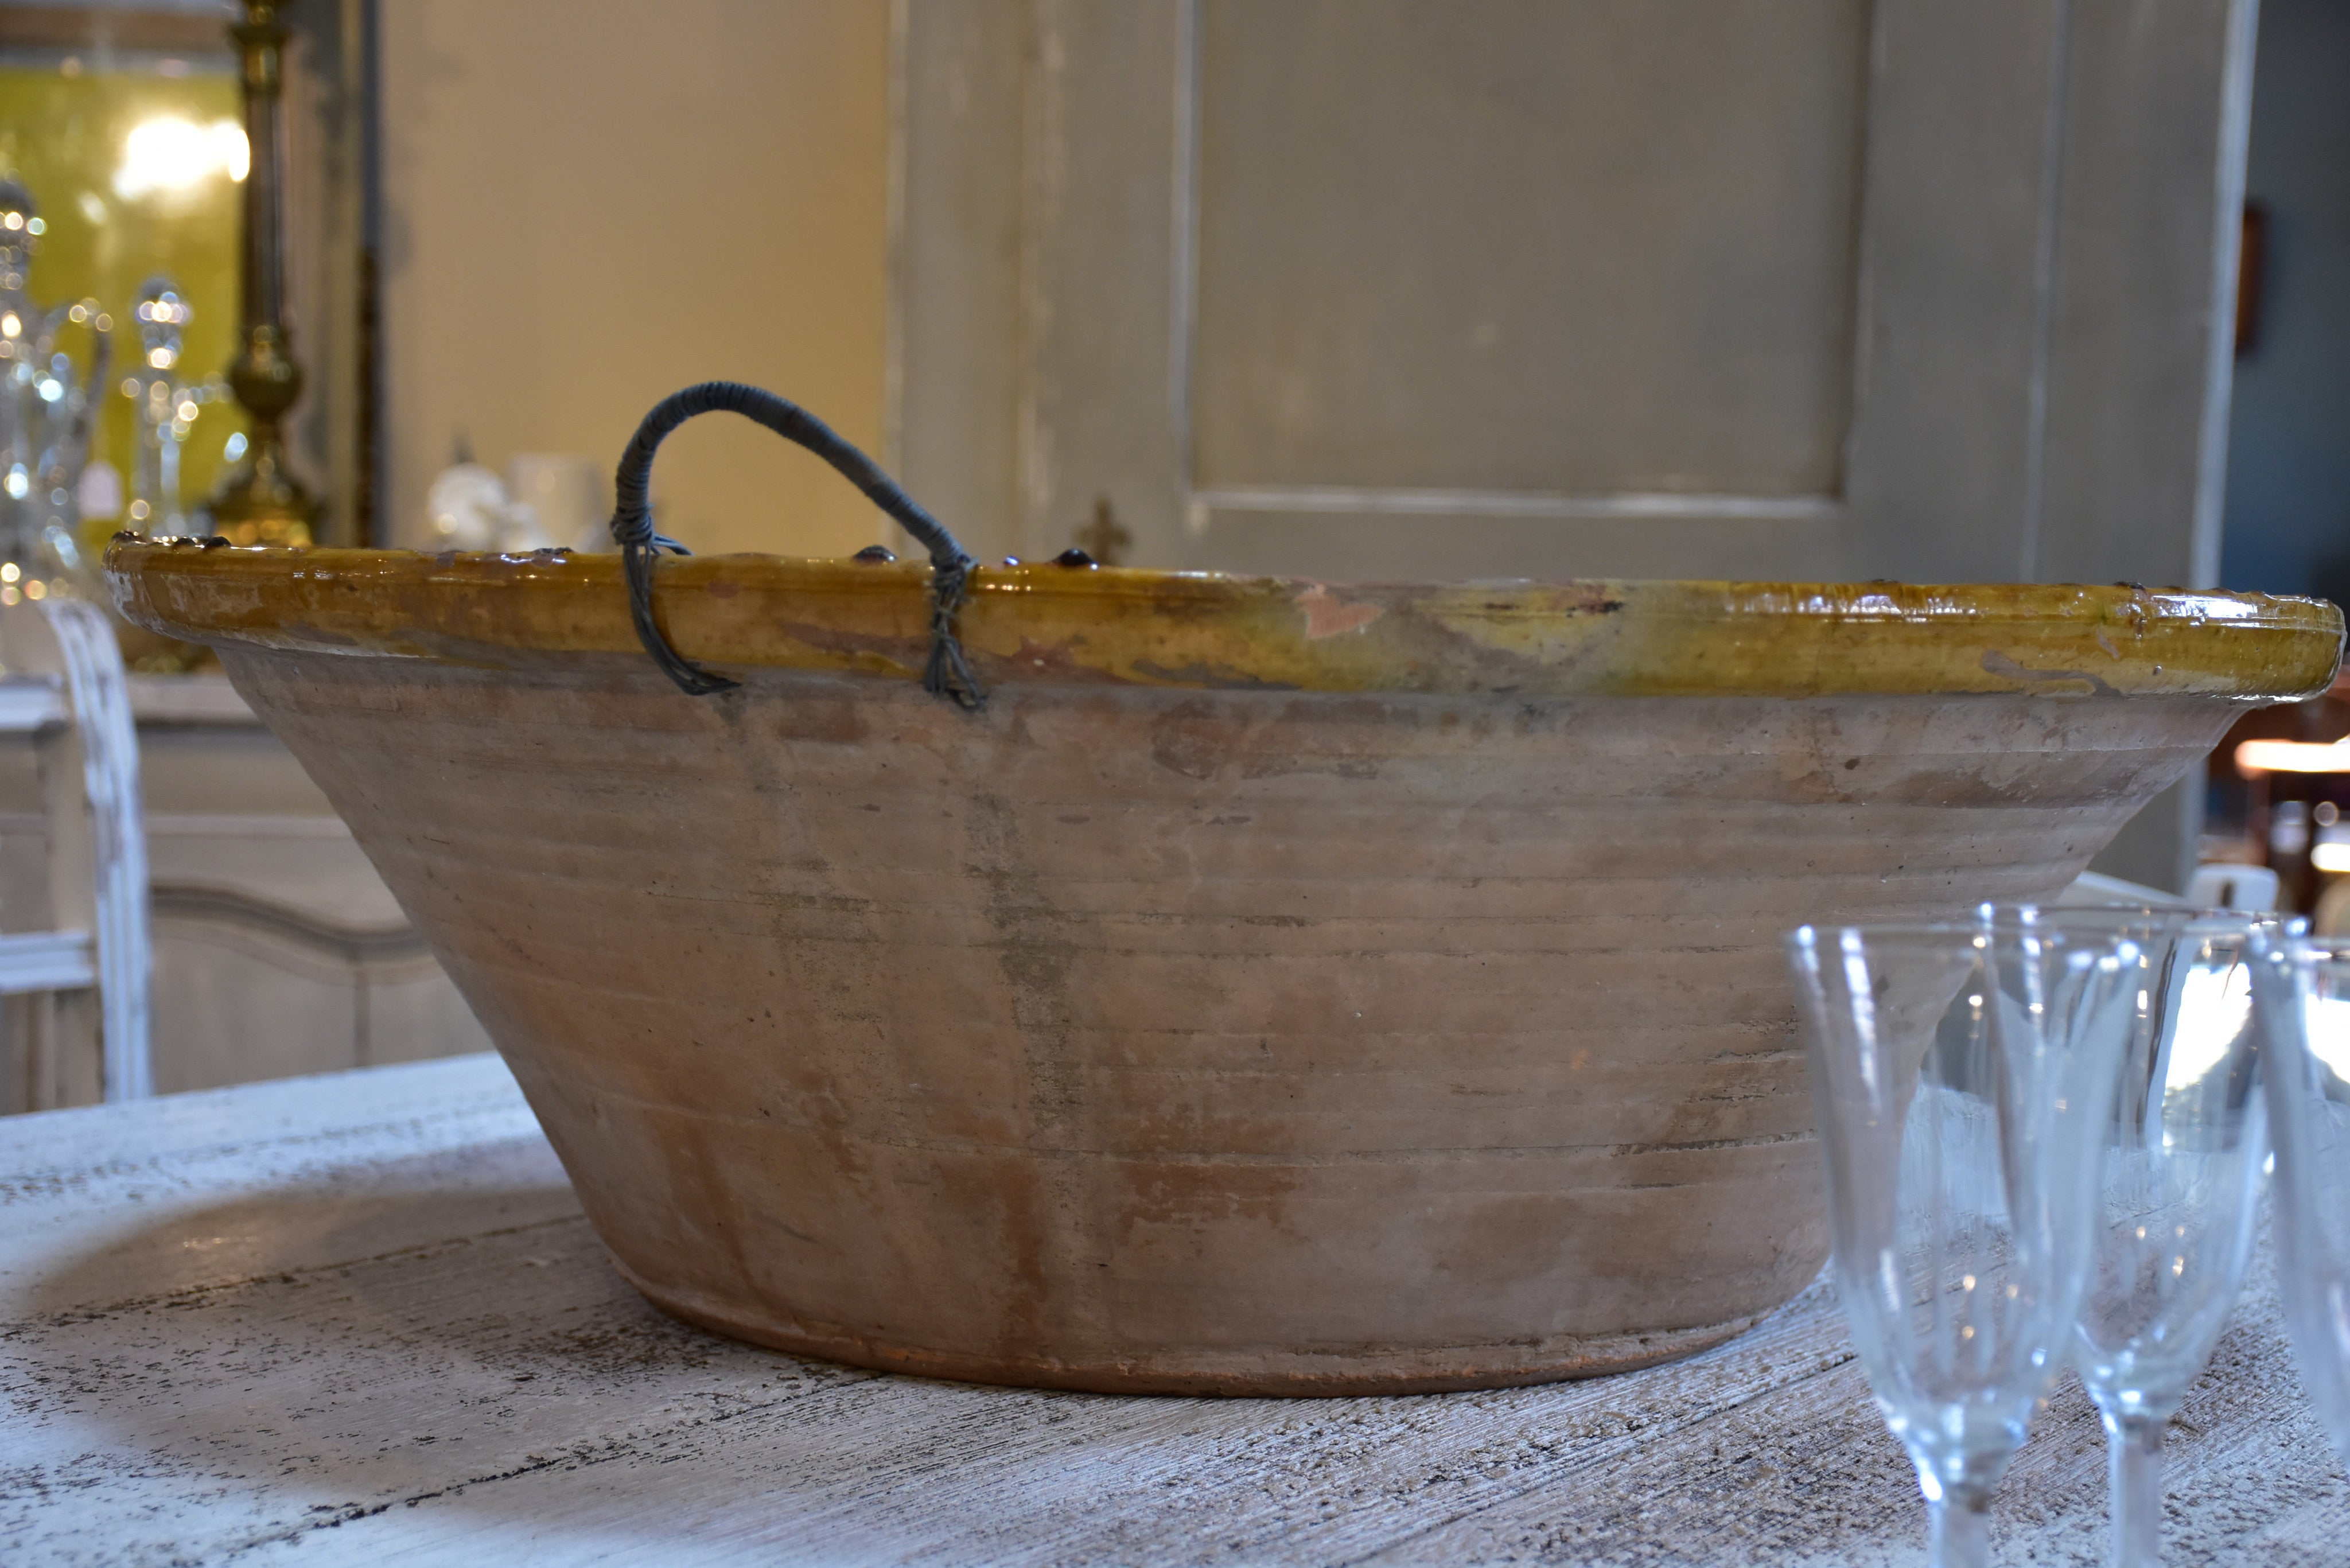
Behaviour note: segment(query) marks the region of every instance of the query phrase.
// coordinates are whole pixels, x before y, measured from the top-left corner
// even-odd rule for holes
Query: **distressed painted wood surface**
[[[1483,1394],[1298,1401],[1136,1398],[978,1387],[850,1371],[702,1336],[652,1312],[613,1274],[512,1082],[494,1057],[473,1057],[0,1121],[0,1563],[1891,1563],[1922,1562],[1922,1517],[1908,1469],[1882,1429],[1827,1292],[1816,1285],[1753,1332],[1690,1362],[1602,1380]],[[2172,1563],[2336,1563],[2350,1529],[2350,1490],[2300,1397],[2271,1291],[2257,1284],[2173,1435]],[[2009,1478],[1998,1514],[2002,1562],[2098,1563],[2106,1492],[2099,1438],[2085,1401],[2068,1385]]]

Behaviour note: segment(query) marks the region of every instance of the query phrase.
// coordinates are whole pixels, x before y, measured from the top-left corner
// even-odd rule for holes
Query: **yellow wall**
[[[461,434],[494,467],[519,451],[590,454],[608,472],[639,415],[664,392],[714,376],[753,380],[799,400],[877,456],[882,433],[887,202],[888,0],[402,0],[382,8],[385,234],[381,259],[389,521],[399,543],[421,540],[425,489]],[[655,472],[659,526],[702,552],[845,553],[886,535],[870,505],[815,460],[731,415],[709,415],[671,438]]]
[[[139,327],[130,316],[142,285],[151,275],[170,277],[194,309],[182,342],[181,377],[195,387],[222,376],[234,349],[237,315],[239,191],[227,173],[214,173],[182,190],[125,196],[113,186],[129,131],[141,121],[164,115],[208,124],[240,115],[235,79],[228,74],[200,71],[180,77],[88,70],[77,58],[70,72],[53,67],[0,67],[0,173],[18,180],[36,200],[47,231],[35,246],[28,289],[36,305],[48,308],[89,296],[112,317],[111,367],[91,456],[112,463],[128,483],[136,452],[135,403],[119,387],[141,353]],[[208,495],[221,467],[224,443],[245,421],[224,389],[205,394],[182,453],[182,498],[192,505]],[[68,327],[60,341],[85,378],[93,359],[88,335]],[[88,543],[100,543],[121,524],[112,517],[86,520]]]

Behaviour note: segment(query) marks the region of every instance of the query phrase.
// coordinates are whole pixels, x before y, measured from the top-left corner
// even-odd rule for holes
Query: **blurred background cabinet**
[[[155,1088],[168,1092],[486,1049],[489,1041],[326,799],[222,676],[132,676],[131,699],[141,752],[154,955],[151,1031]],[[24,912],[39,909],[48,859],[36,742],[31,736],[0,735],[0,929],[16,929]],[[100,1085],[95,1059],[60,1063],[45,1085],[29,1082],[24,1039],[0,1042],[0,1112],[95,1101]]]

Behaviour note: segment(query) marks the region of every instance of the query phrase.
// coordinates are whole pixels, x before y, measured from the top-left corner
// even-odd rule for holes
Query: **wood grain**
[[[0,1561],[16,1564],[820,1563],[1904,1563],[1922,1561],[1922,1513],[1910,1473],[1875,1415],[1828,1292],[1817,1285],[1731,1345],[1658,1370],[1542,1388],[1430,1397],[1292,1401],[1120,1397],[979,1387],[851,1371],[706,1337],[654,1313],[610,1271],[504,1069],[478,1057],[0,1121]],[[2307,1415],[2262,1279],[2172,1433],[2172,1564],[2333,1563],[2350,1520],[2350,1488]],[[1995,1540],[2001,1562],[2101,1562],[2105,1484],[2094,1414],[2068,1383],[2002,1488]]]

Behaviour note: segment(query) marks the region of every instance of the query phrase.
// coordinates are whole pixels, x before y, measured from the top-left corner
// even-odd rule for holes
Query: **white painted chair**
[[[149,1032],[152,966],[137,738],[123,664],[110,624],[98,607],[71,598],[51,597],[0,609],[0,731],[35,738],[46,832],[47,876],[16,885],[16,908],[0,908],[0,997],[26,999],[9,1006],[11,1033],[23,1033],[16,1055],[33,1061],[30,1100],[35,1108],[83,1097],[72,1091],[73,1061],[96,1055],[99,1090],[107,1102],[143,1098],[154,1093]]]

